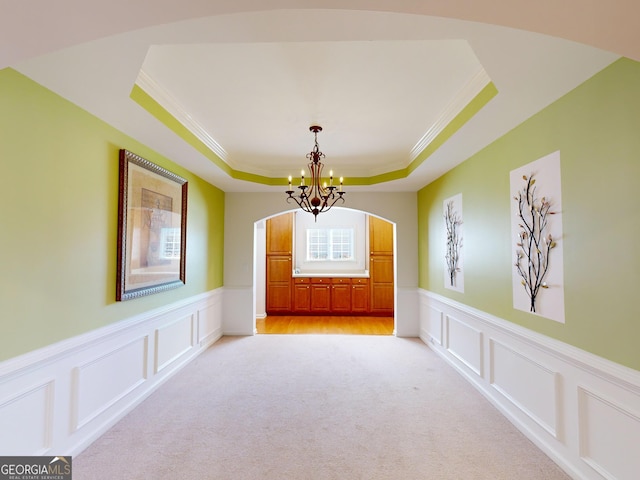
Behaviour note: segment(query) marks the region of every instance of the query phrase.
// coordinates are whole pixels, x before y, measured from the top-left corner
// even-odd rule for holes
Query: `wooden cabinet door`
[[[331,313],[339,313],[346,314],[351,312],[351,281],[347,278],[333,278],[331,286]]]
[[[310,312],[311,308],[311,302],[310,304],[311,296],[310,283],[309,278],[295,278],[293,288],[293,306],[292,308],[294,313],[301,313]]]
[[[365,314],[369,312],[369,284],[367,279],[353,278],[351,288],[352,292],[351,299],[351,312]]]
[[[292,272],[292,257],[287,255],[281,256],[272,256],[267,256],[266,273],[268,283],[281,283],[285,282],[290,285]]]
[[[292,304],[292,285],[291,281],[292,269],[292,236],[293,214],[289,213],[267,219],[266,226],[266,306],[267,314],[291,312]]]
[[[370,260],[370,301],[371,313],[389,315],[393,314],[394,306],[394,287],[393,260],[393,256],[372,256]]]
[[[370,295],[369,299],[370,313],[378,315],[392,315],[394,310],[394,279],[393,234],[393,224],[377,217],[369,216],[369,223],[370,262],[369,266],[370,270]]]
[[[268,287],[267,302],[267,307],[266,309],[268,314],[283,313],[289,312],[291,307],[291,290],[289,285],[271,285]]]
[[[393,300],[394,293],[393,284],[372,284],[371,289],[371,314],[392,315],[393,313],[394,299]]]
[[[291,279],[292,263],[291,256],[279,256],[271,255],[266,257],[266,275],[267,279],[266,288],[266,307],[267,313],[282,313],[291,311]]]
[[[267,219],[266,224],[266,255],[291,255],[292,251],[292,243],[293,213],[288,213]]]
[[[378,256],[370,258],[370,279],[372,283],[388,283],[393,284],[394,279],[393,262],[393,256]]]
[[[312,278],[311,289],[311,311],[315,313],[329,313],[331,310],[330,279],[326,278]]]
[[[393,224],[384,220],[373,216],[369,216],[369,243],[371,255],[393,255]]]

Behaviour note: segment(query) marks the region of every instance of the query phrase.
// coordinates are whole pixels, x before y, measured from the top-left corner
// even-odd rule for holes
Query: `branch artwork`
[[[549,268],[550,252],[557,245],[551,234],[546,232],[549,215],[556,214],[551,209],[550,201],[543,196],[540,200],[536,196],[536,191],[534,174],[522,177],[526,185],[514,198],[518,205],[518,217],[520,230],[518,234],[516,258],[515,264],[518,274],[522,278],[521,282],[530,300],[530,311],[536,313],[536,300],[541,288],[545,289],[549,287],[544,280]]]
[[[456,275],[460,270],[459,266],[460,254],[460,249],[462,246],[462,238],[460,234],[460,225],[463,223],[457,211],[454,210],[454,201],[447,202],[444,217],[446,229],[446,252],[445,256],[450,285],[455,286]]]

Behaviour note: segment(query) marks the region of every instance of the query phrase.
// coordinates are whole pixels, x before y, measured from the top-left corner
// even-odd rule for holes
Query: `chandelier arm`
[[[345,200],[343,200],[345,199],[341,196],[337,198],[330,204],[326,204],[328,205],[326,209],[324,207],[321,211],[321,212],[324,211],[324,212],[328,211],[340,200],[341,200],[343,204]]]
[[[286,199],[288,203],[293,199],[296,203],[303,211],[311,213],[313,209],[309,203],[308,198],[304,193],[304,192],[297,196],[293,196],[294,191],[288,191],[289,197]]]

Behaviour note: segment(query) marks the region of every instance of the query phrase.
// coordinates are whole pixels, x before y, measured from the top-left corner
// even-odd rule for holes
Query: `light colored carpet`
[[[382,336],[320,335],[259,335],[251,337],[224,337],[156,391],[148,399],[73,460],[74,479],[312,479],[402,479],[485,479],[552,480],[569,478],[444,361],[419,340]]]

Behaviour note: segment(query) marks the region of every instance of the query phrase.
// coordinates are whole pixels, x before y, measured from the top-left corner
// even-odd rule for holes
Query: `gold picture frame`
[[[116,291],[116,301],[122,301],[156,293],[185,285],[187,196],[188,182],[183,178],[127,150],[121,149],[119,153],[119,190],[117,254],[118,264]]]

